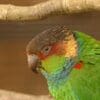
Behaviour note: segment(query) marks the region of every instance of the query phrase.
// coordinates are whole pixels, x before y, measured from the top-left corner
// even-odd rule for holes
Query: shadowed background
[[[85,13],[70,15],[66,15],[52,16],[48,18],[38,21],[16,22],[12,22],[0,21],[0,89],[10,90],[24,93],[28,94],[39,95],[47,95],[48,93],[48,91],[46,81],[41,74],[33,74],[30,69],[28,69],[27,61],[25,53],[26,46],[29,41],[37,34],[46,29],[57,25],[65,25],[69,28],[73,30],[76,30],[84,32],[89,34],[99,40],[100,38],[100,13],[94,12],[90,12],[92,13]],[[0,3],[2,4],[6,4],[11,3],[17,5],[30,5],[38,3],[42,1],[47,1],[45,0],[5,0],[1,0]]]

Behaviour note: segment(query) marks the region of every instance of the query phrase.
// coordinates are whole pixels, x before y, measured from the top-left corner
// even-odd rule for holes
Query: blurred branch
[[[0,20],[36,20],[46,17],[48,17],[48,15],[56,14],[60,14],[65,13],[65,14],[78,13],[92,11],[100,11],[100,0],[50,0],[45,2],[32,6],[17,6],[9,4],[7,5],[2,5],[1,3],[0,8]]]
[[[2,90],[0,88],[0,100],[45,100],[43,99],[47,100],[51,100],[53,99],[49,97],[51,96],[45,95],[38,95],[40,96],[31,95],[20,93],[10,91]]]

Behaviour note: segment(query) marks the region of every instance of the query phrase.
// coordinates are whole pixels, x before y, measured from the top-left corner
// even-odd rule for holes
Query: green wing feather
[[[72,72],[70,73],[69,78],[67,81],[63,82],[63,83],[60,87],[60,89],[54,87],[53,89],[53,85],[50,87],[49,88],[51,93],[55,98],[55,100],[99,100],[100,98],[100,41],[98,41],[92,38],[92,37],[85,34],[81,32],[75,32],[76,36],[76,37],[80,43],[82,41],[85,43],[81,45],[83,46],[82,47],[83,51],[79,54],[79,60],[82,60],[84,64],[83,68],[82,68],[79,70],[73,68]]]
[[[85,41],[83,46],[83,50],[81,54],[79,55],[80,61],[81,59],[84,63],[84,64],[83,68],[79,70],[73,69],[73,70],[70,76],[70,80],[69,80],[75,94],[77,95],[78,99],[79,100],[99,100],[100,96],[100,41],[98,41],[94,39],[90,36],[87,36],[86,34],[79,32],[75,33],[77,34],[79,39],[83,39]]]

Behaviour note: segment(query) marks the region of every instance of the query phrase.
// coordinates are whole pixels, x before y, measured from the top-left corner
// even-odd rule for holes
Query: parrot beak
[[[37,73],[38,72],[38,68],[39,68],[41,64],[40,65],[40,60],[37,58],[39,57],[33,54],[31,55],[27,55],[28,65],[30,69],[32,69],[33,72]]]

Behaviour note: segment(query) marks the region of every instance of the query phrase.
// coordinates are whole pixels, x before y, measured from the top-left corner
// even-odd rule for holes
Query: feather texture
[[[63,78],[56,80],[52,82],[52,81],[53,80],[49,81],[49,77],[47,78],[48,82],[49,89],[51,94],[53,95],[55,100],[99,100],[100,96],[100,64],[100,42],[92,38],[92,37],[85,34],[81,32],[75,32],[75,36],[79,45],[78,44],[79,51],[78,58],[79,62],[80,60],[83,61],[84,65],[82,69],[78,70],[73,68],[70,73],[69,75],[63,76]],[[61,74],[63,73],[58,73]],[[61,76],[60,74],[59,76]]]

